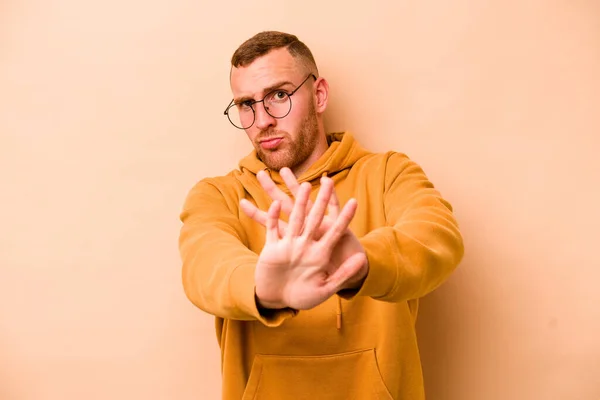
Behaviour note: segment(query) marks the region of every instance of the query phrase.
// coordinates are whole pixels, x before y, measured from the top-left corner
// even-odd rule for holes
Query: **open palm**
[[[293,202],[282,192],[269,194],[277,198],[266,213],[258,209],[246,201],[242,201],[242,208],[251,217],[266,226],[267,230],[266,244],[260,254],[255,273],[256,293],[261,305],[267,308],[277,308],[290,307],[296,309],[309,309],[323,302],[341,289],[348,286],[348,282],[359,279],[364,276],[363,270],[366,263],[366,256],[360,242],[348,228],[356,210],[356,200],[349,201],[340,212],[338,203],[333,190],[333,182],[325,177],[314,205],[309,202],[308,198],[311,186],[307,183],[299,185],[288,176],[287,183],[297,199]],[[287,224],[279,219],[282,207],[286,208],[290,216]],[[273,191],[263,177],[263,182],[266,190]],[[326,208],[330,210],[329,215],[325,215]]]

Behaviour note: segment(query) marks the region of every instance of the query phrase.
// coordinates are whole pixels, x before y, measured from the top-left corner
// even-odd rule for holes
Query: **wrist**
[[[261,298],[258,294],[255,287],[255,301],[256,305],[259,310],[278,310],[287,308],[288,307],[280,302],[267,301]]]

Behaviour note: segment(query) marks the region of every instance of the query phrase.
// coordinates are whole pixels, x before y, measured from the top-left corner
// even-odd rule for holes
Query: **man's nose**
[[[275,126],[277,120],[269,114],[266,110],[264,102],[259,103],[255,103],[255,124],[260,130],[264,130],[270,126]]]

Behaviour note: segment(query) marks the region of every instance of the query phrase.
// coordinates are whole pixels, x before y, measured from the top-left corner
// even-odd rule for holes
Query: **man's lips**
[[[284,139],[280,137],[276,138],[271,138],[263,140],[260,141],[260,146],[264,148],[265,149],[273,149],[277,147],[281,142]]]

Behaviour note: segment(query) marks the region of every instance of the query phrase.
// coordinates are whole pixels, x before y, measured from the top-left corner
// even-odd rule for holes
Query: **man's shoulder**
[[[237,178],[235,171],[231,171],[223,175],[205,176],[194,183],[188,193],[184,202],[184,210],[198,208],[199,204],[204,212],[208,209],[218,210],[223,204],[232,211],[237,208],[239,201],[244,195],[244,188]]]
[[[363,167],[368,169],[373,168],[379,168],[383,166],[403,164],[412,161],[406,153],[394,150],[387,150],[389,151],[370,152],[361,157],[355,165],[357,167]]]
[[[224,195],[231,194],[243,190],[242,184],[238,178],[241,173],[240,171],[235,169],[221,175],[211,175],[201,178],[195,183],[191,189],[191,192],[204,191],[217,191]]]
[[[203,182],[207,184],[210,184],[217,187],[222,187],[235,186],[240,184],[238,177],[242,173],[238,170],[234,169],[221,175],[213,175],[202,178],[199,182]]]
[[[362,157],[353,165],[352,169],[353,173],[360,179],[364,179],[366,183],[375,185],[382,184],[387,187],[393,182],[402,177],[415,176],[423,173],[422,167],[405,153],[400,151],[392,150],[386,151],[372,152]]]

